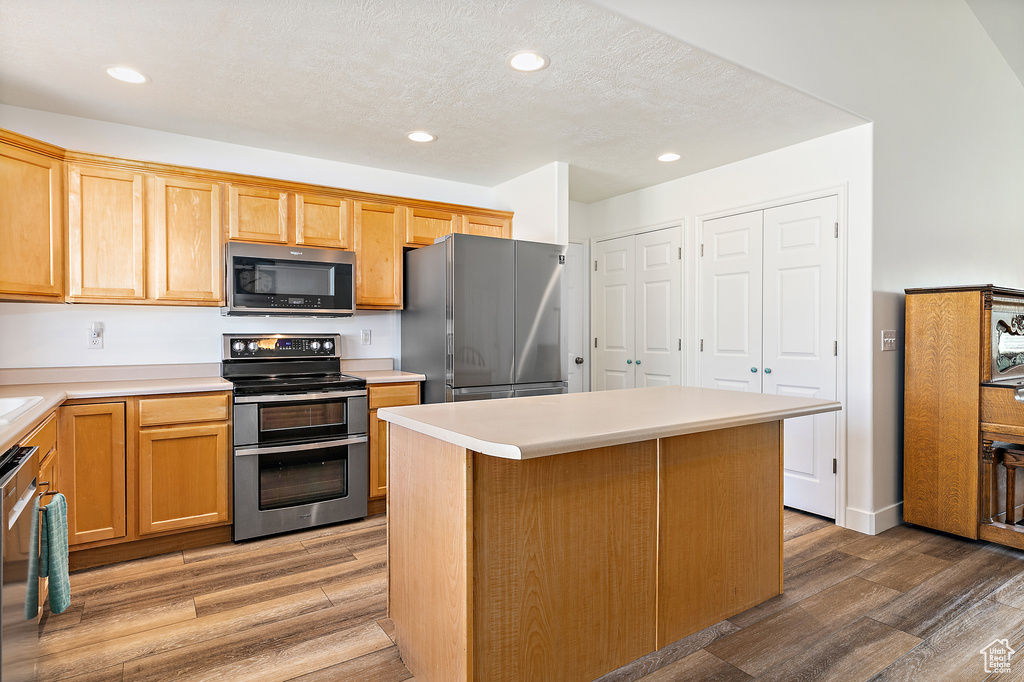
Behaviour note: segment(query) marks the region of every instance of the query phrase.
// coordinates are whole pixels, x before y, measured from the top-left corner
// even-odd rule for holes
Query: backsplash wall
[[[342,335],[342,358],[395,358],[398,366],[400,343],[400,314],[392,311],[364,311],[347,318],[251,318],[222,316],[218,308],[74,304],[0,303],[0,368],[69,367],[220,362],[222,333],[337,333]],[[87,349],[88,329],[93,321],[103,325],[103,349]],[[360,345],[361,329],[371,331],[371,345]]]

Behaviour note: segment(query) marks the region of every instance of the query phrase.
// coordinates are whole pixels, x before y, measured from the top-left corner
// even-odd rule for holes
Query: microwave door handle
[[[367,436],[360,436],[351,438],[296,445],[265,447],[236,448],[234,452],[235,456],[244,456],[264,454],[273,454],[294,452],[316,450],[334,447],[364,443],[368,441]]]
[[[311,401],[338,398],[359,397],[368,395],[365,389],[363,390],[298,394],[264,395],[234,397],[235,404],[253,403],[284,402]]]

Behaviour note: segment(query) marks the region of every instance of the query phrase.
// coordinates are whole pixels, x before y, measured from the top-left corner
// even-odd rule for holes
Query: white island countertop
[[[836,401],[675,386],[636,389],[384,408],[377,413],[380,419],[483,454],[510,459],[525,459],[771,421],[841,410],[841,404]]]

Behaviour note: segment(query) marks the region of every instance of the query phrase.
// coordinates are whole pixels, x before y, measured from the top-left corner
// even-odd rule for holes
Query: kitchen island
[[[641,389],[380,409],[379,417],[389,422],[389,609],[404,662],[418,680],[590,680],[782,592],[782,419],[841,409],[831,401],[669,386]]]

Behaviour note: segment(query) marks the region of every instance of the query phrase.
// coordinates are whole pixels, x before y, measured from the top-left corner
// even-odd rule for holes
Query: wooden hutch
[[[1023,487],[1016,485],[1016,469],[1024,466],[1024,291],[989,285],[906,290],[906,343],[904,429],[904,521],[938,530],[1024,549]]]

